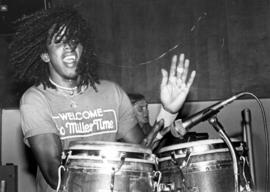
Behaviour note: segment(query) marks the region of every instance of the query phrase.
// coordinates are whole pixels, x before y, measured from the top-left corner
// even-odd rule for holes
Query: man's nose
[[[74,43],[70,42],[66,42],[65,44],[64,42],[64,49],[67,50],[71,50],[69,51],[75,50],[76,46]]]
[[[64,43],[64,49],[67,50],[71,50],[71,47],[69,43]]]

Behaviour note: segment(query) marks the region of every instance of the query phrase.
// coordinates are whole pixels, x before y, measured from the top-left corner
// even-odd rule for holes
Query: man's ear
[[[40,56],[43,61],[47,63],[50,61],[50,57],[49,57],[48,53],[42,53]]]

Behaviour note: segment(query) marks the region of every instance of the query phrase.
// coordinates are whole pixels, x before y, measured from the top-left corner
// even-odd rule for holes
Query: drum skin
[[[231,192],[235,191],[234,186],[234,177],[232,159],[226,144],[221,139],[214,139],[212,140],[205,140],[174,145],[162,148],[160,150],[158,154],[159,160],[159,169],[162,174],[160,189],[160,191],[185,192]],[[240,153],[243,147],[240,141],[234,140],[232,142],[237,152]],[[240,173],[243,166],[239,165]]]
[[[69,150],[65,152],[69,154],[66,160],[65,167],[66,170],[62,179],[62,184],[61,191],[66,192],[153,192],[153,173],[155,165],[155,159],[150,149],[143,148],[139,145],[109,142],[75,142],[70,145]]]

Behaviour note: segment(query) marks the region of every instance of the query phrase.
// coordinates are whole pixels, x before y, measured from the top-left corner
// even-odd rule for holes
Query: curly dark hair
[[[78,12],[75,8],[69,7],[56,7],[45,10],[41,10],[28,16],[25,16],[17,21],[18,27],[17,31],[9,47],[10,49],[10,64],[13,65],[16,70],[15,75],[18,80],[23,80],[36,85],[43,84],[44,88],[49,87],[56,88],[49,82],[49,70],[48,65],[44,63],[40,57],[41,53],[47,52],[47,45],[53,40],[57,43],[63,40],[74,48],[80,43],[83,45],[83,51],[78,65],[77,72],[80,77],[79,86],[85,85],[87,86],[90,84],[96,91],[95,83],[99,83],[97,72],[97,57],[94,50],[94,41],[89,24],[87,22]],[[65,26],[65,30],[63,34],[63,26]],[[58,38],[53,39],[55,34]]]
[[[141,100],[145,100],[145,96],[139,93],[128,93],[128,96],[130,100],[133,105],[137,102]]]

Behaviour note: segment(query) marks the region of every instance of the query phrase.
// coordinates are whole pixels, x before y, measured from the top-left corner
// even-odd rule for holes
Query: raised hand
[[[191,86],[195,77],[196,73],[195,71],[192,71],[188,80],[187,79],[189,67],[189,60],[185,58],[184,54],[180,54],[178,58],[176,54],[173,56],[169,74],[169,78],[168,76],[168,72],[164,69],[161,70],[162,74],[162,81],[160,87],[160,96],[161,102],[165,110],[166,110],[171,113],[175,113],[179,111],[179,110],[182,106],[187,96]]]

